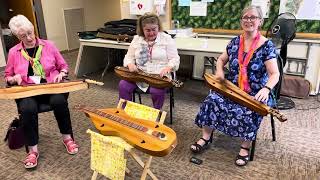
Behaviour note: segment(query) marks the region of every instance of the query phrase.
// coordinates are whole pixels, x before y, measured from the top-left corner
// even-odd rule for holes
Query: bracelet
[[[270,92],[272,89],[266,85],[265,84],[264,88],[267,88]]]

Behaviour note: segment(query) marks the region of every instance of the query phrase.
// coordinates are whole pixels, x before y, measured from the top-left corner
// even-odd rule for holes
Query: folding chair
[[[167,113],[163,111],[150,107],[140,104],[129,101],[120,98],[117,108],[122,109],[129,115],[134,117],[136,118],[154,121],[158,122],[161,124],[163,124]],[[152,179],[157,180],[158,178],[151,172],[150,167],[152,159],[152,156],[148,155],[147,161],[144,163],[142,160],[134,151],[135,148],[126,142],[126,141],[119,137],[112,136],[108,136],[108,138],[111,138],[121,143],[125,143],[127,144],[125,148],[125,149],[134,159],[143,169],[143,171],[140,179],[142,180],[146,179],[147,175],[149,175]],[[99,172],[95,171],[94,172],[92,176],[92,180],[95,180]],[[130,171],[127,167],[125,172],[130,173]]]
[[[48,112],[53,111],[53,109],[51,105],[49,104],[40,103],[39,105],[38,103],[38,114]],[[18,104],[17,100],[15,100],[18,111],[20,121],[21,119],[20,115],[21,113],[18,108]],[[29,152],[29,150],[27,145],[25,145],[25,149],[28,154]],[[65,96],[68,100],[69,94],[69,93],[65,94]],[[71,135],[72,139],[73,137],[73,132]]]
[[[275,109],[279,110],[278,105],[280,98],[280,94],[281,84],[283,76],[283,61],[280,55],[279,57],[278,55],[277,59],[278,67],[280,74],[279,80],[275,87],[274,86],[274,91],[273,98],[275,98],[276,102],[275,107],[272,108],[277,108]],[[276,141],[276,137],[275,126],[274,117],[271,113],[270,118],[271,126],[272,140],[272,141]],[[250,157],[250,161],[253,161],[255,152],[256,140],[253,140],[251,146]]]
[[[169,94],[169,106],[170,110],[169,108],[170,116],[170,124],[173,124],[173,116],[174,100],[174,88],[172,87],[170,87],[167,91],[166,93]],[[142,104],[141,95],[142,94],[149,94],[149,92],[144,92],[138,88],[136,88],[133,92],[132,99],[134,103],[135,101],[135,95],[137,94],[139,99],[139,103]],[[173,72],[171,73],[173,78],[174,79],[176,80],[176,72]]]
[[[276,104],[278,101],[280,96],[280,92],[281,84],[283,73],[283,65],[282,60],[280,56],[278,56],[277,59],[278,66],[280,74],[280,78],[278,83],[277,84],[274,88],[275,89],[274,92],[275,92],[274,97],[276,100]],[[272,141],[276,141],[276,136],[275,127],[274,116],[272,115],[270,115],[271,130],[272,136]],[[252,161],[254,160],[255,148],[256,144],[256,140],[253,140],[251,144],[249,160]],[[212,66],[212,72],[215,72],[215,64],[217,60],[214,58],[209,58],[208,61]],[[225,76],[227,76],[228,72],[227,68],[226,70],[225,68]],[[274,108],[278,109],[277,104],[272,108]]]

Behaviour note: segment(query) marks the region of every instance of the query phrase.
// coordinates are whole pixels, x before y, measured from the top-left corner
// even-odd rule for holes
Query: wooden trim
[[[172,29],[172,22],[171,24],[172,16],[172,0],[168,0],[168,6],[167,4],[168,12],[169,13],[168,16],[169,16],[168,19],[169,24],[169,28]]]
[[[219,34],[234,35],[238,35],[242,33],[242,30],[235,30],[219,29],[213,29],[199,28],[195,28],[194,27],[193,32],[198,33],[212,33]]]
[[[242,33],[242,30],[237,30],[219,29],[212,29],[200,28],[197,28],[193,29],[193,32],[198,33],[210,33],[219,34],[234,35],[238,35]],[[296,33],[296,37],[294,38],[305,39],[320,39],[320,34],[312,33]],[[261,31],[264,36],[266,33],[266,31]]]
[[[4,37],[2,33],[2,26],[0,21],[0,44],[2,45],[2,49],[0,49],[0,51],[3,51],[3,55],[5,59],[4,60],[5,64],[7,64],[7,56],[6,45],[4,39]],[[1,71],[1,66],[0,69]]]
[[[34,12],[38,28],[37,28],[39,35],[40,38],[43,39],[47,39],[47,35],[46,30],[44,18],[42,6],[42,4],[41,0],[33,0]]]
[[[296,38],[300,38],[311,39],[320,39],[320,34],[312,33],[296,33]]]

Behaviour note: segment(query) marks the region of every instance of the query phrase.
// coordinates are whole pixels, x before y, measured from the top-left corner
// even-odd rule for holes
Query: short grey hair
[[[24,16],[20,14],[18,15],[17,15],[11,18],[9,22],[9,27],[14,35],[17,35],[19,31],[21,28],[30,29],[34,30],[34,27],[32,23]]]
[[[241,14],[241,18],[242,18],[244,14],[248,12],[250,10],[254,10],[258,13],[258,17],[261,19],[261,23],[260,27],[262,26],[264,21],[263,14],[262,10],[260,6],[251,5],[246,7],[242,10]]]

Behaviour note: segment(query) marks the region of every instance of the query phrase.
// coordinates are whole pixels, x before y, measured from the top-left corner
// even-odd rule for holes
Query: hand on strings
[[[168,66],[164,68],[163,68],[160,73],[160,77],[162,77],[168,74],[172,71],[172,67]]]
[[[215,74],[218,80],[219,79],[221,81],[223,81],[225,79],[225,75],[223,70],[219,70],[217,69]]]
[[[22,78],[20,74],[17,74],[13,76],[7,78],[8,83],[12,85],[15,84],[16,84],[20,85],[22,81]]]
[[[270,90],[266,88],[262,88],[262,89],[258,91],[258,92],[255,96],[254,98],[259,101],[265,103],[268,101]]]
[[[129,65],[128,63],[128,68],[130,72],[138,72],[137,66],[135,64],[131,63]]]
[[[54,83],[58,83],[62,81],[63,78],[67,76],[68,75],[64,72],[62,71],[57,75],[56,75],[54,79]]]

